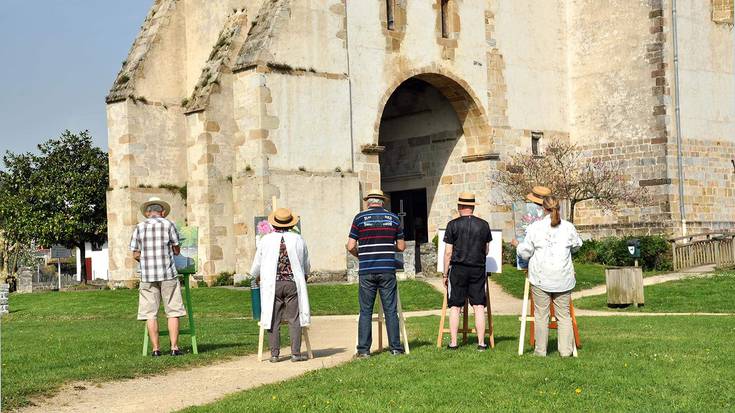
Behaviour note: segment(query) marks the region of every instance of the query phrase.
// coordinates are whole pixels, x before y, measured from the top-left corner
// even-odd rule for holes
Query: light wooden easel
[[[535,335],[534,326],[535,324],[533,299],[530,295],[530,284],[527,277],[525,281],[523,306],[521,318],[521,328],[518,354],[522,356],[524,349],[525,327],[528,321],[530,322],[529,341],[531,347],[535,346]],[[578,357],[577,349],[582,348],[581,341],[574,309],[573,303],[570,298],[570,315],[572,323],[574,338],[573,356]],[[549,329],[558,329],[557,321],[554,315],[553,303],[550,307],[550,312]],[[527,316],[527,311],[530,305],[530,316]]]
[[[401,338],[404,343],[404,348],[405,354],[410,354],[410,350],[406,327],[405,318],[403,312],[398,288],[396,286],[396,300],[400,334]],[[374,315],[371,320],[371,329],[372,327],[372,323],[377,321],[378,331],[378,351],[383,351],[383,325],[385,321],[381,298],[379,294],[376,295],[377,311],[377,315]],[[357,346],[359,343],[359,328],[357,336],[356,334],[355,354],[357,354]],[[358,316],[358,326],[359,324],[359,314]]]
[[[442,348],[443,335],[451,332],[450,328],[445,328],[445,323],[448,304],[448,293],[445,287],[445,289],[437,341],[437,348]],[[494,336],[494,331],[490,299],[490,290],[489,281],[486,281],[486,292],[487,306],[486,306],[488,322],[487,328],[489,336],[489,341],[491,349],[495,347]],[[463,311],[463,323],[462,327],[458,329],[458,333],[462,333],[463,339],[463,343],[467,343],[467,337],[469,333],[476,333],[476,328],[469,328],[468,300],[465,300]]]
[[[301,334],[306,346],[307,350],[308,358],[313,360],[313,354],[310,343],[308,332],[308,327],[301,326]],[[258,353],[258,361],[262,361],[263,348],[264,344],[265,328],[261,325],[259,328]],[[277,199],[274,195],[272,198],[272,209],[274,212],[277,208]],[[280,320],[280,325],[288,324],[288,321]]]
[[[308,358],[312,359],[314,358],[310,343],[308,332],[308,327],[301,327],[301,333],[302,337],[307,349]],[[262,361],[264,342],[265,328],[262,326],[260,326],[258,346],[258,361]],[[280,321],[280,325],[288,324],[288,322],[284,320]]]

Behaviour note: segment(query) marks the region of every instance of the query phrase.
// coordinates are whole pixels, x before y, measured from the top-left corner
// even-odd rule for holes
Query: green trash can
[[[259,322],[261,313],[261,302],[260,289],[258,285],[253,284],[251,287],[251,304],[253,315],[253,319]]]

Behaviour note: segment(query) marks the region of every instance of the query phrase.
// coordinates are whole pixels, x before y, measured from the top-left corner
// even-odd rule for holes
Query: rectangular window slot
[[[449,25],[448,4],[449,0],[441,0],[441,24],[442,38],[449,38],[449,34],[450,30]]]
[[[532,155],[537,156],[541,155],[540,154],[540,141],[543,136],[543,132],[531,132],[531,143]]]
[[[395,0],[386,0],[387,23],[387,25],[388,30],[395,30],[394,8],[395,4],[394,5]]]

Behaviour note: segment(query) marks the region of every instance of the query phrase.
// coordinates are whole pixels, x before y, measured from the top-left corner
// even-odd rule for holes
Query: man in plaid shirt
[[[178,349],[179,319],[187,314],[183,304],[178,276],[174,261],[174,255],[178,255],[180,251],[178,233],[174,224],[165,218],[171,210],[169,204],[158,198],[152,197],[141,206],[141,212],[146,216],[146,220],[136,225],[131,238],[130,249],[133,253],[133,257],[140,263],[141,283],[140,281],[138,320],[147,320],[147,326],[153,347],[152,356],[160,356],[157,314],[162,300],[168,320],[168,327],[171,344],[171,355],[176,356],[184,354]]]

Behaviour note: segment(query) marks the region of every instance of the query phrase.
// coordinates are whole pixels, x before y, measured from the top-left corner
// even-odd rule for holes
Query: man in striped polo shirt
[[[347,245],[348,251],[359,259],[359,297],[360,309],[357,352],[359,357],[369,357],[372,340],[372,316],[376,294],[380,293],[386,324],[391,354],[396,355],[403,354],[404,350],[400,338],[396,301],[396,253],[405,250],[404,234],[398,216],[384,208],[386,197],[381,190],[371,190],[364,199],[367,203],[368,209],[356,215],[352,224]]]

